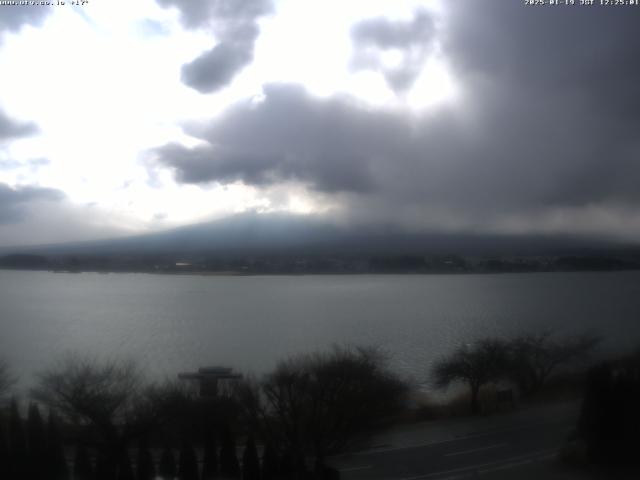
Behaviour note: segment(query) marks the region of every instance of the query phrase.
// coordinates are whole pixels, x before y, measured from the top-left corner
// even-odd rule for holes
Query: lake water
[[[221,364],[256,373],[265,372],[287,355],[325,348],[333,344],[379,345],[390,351],[394,368],[419,380],[425,379],[431,361],[459,344],[484,335],[507,335],[553,328],[561,333],[596,331],[606,336],[605,349],[628,349],[640,344],[640,272],[590,273],[550,273],[490,275],[203,276],[27,272],[0,270],[0,357],[4,357],[26,385],[34,373],[46,367],[59,356],[69,351],[136,358],[152,375],[170,375],[204,365]]]

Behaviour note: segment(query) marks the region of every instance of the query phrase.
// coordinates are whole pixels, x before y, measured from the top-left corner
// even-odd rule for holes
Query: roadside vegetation
[[[283,361],[272,372],[261,377],[241,380],[216,396],[200,396],[198,390],[188,383],[175,381],[149,382],[134,362],[120,360],[107,361],[79,355],[69,355],[52,364],[37,376],[28,404],[10,398],[13,379],[6,364],[2,363],[0,395],[6,400],[0,413],[0,478],[33,479],[149,480],[153,478],[189,480],[222,478],[235,479],[339,479],[338,472],[325,465],[326,457],[352,447],[405,408],[408,385],[388,369],[385,356],[374,348],[336,348],[331,351],[289,358]],[[42,421],[42,412],[48,412],[48,422]]]
[[[579,421],[574,436],[565,453],[568,459],[583,465],[596,465],[600,467],[622,469],[640,467],[640,458],[638,454],[638,440],[640,433],[640,366],[640,349],[630,354],[621,356],[592,366],[587,373],[584,397]]]
[[[503,399],[514,403],[516,399],[531,399],[541,394],[555,376],[583,370],[594,350],[600,342],[599,336],[585,334],[580,336],[557,337],[550,332],[520,336],[512,339],[486,338],[459,347],[452,353],[438,360],[432,368],[431,376],[436,387],[442,389],[454,383],[462,383],[468,387],[469,395],[469,411],[473,414],[481,414],[482,407],[480,399],[481,387],[502,385]]]
[[[16,380],[7,363],[0,361],[0,478],[75,480],[150,480],[155,478],[188,480],[231,479],[337,479],[340,473],[328,466],[328,457],[364,446],[373,432],[409,419],[420,419],[420,407],[415,407],[415,389],[390,369],[388,359],[378,348],[336,347],[328,351],[286,358],[266,375],[236,380],[215,395],[203,395],[187,381],[150,382],[135,363],[123,360],[106,360],[77,355],[64,356],[39,373],[27,399],[20,402],[12,395]],[[494,411],[487,406],[503,401],[513,408],[519,403],[542,398],[560,382],[575,378],[575,392],[585,392],[580,423],[573,438],[581,447],[586,462],[633,464],[637,460],[632,447],[640,427],[636,406],[640,400],[640,352],[592,367],[590,362],[600,339],[592,335],[561,337],[548,332],[508,339],[487,338],[463,345],[434,363],[429,380],[441,390],[457,383],[466,391],[466,414],[485,414]]]

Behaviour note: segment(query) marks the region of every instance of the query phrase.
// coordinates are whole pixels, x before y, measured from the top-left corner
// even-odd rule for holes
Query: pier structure
[[[198,382],[199,392],[200,396],[204,398],[217,398],[220,393],[220,387],[231,381],[242,379],[242,374],[234,373],[232,367],[216,366],[202,367],[195,372],[185,372],[178,375],[178,379]]]

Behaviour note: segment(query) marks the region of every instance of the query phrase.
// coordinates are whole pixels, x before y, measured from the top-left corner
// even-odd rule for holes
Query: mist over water
[[[606,337],[602,349],[628,349],[640,344],[640,272],[477,275],[207,276],[127,274],[65,274],[42,272],[0,271],[0,349],[25,387],[31,383],[33,373],[47,367],[51,361],[68,351],[138,359],[146,370],[157,377],[169,376],[205,365],[224,364],[246,372],[262,373],[287,355],[327,348],[333,344],[379,345],[392,354],[392,367],[423,382],[433,360],[462,342],[483,336],[519,334],[552,328],[559,333],[593,331]]]

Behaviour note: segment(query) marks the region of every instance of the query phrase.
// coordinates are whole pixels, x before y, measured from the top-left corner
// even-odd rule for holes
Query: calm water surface
[[[173,375],[179,371],[209,364],[226,364],[245,371],[263,372],[289,354],[324,348],[337,342],[379,345],[391,352],[394,367],[421,381],[432,360],[463,342],[485,335],[502,335],[553,328],[560,332],[597,331],[607,336],[606,348],[622,349],[640,345],[640,272],[483,275],[366,275],[342,276],[182,276],[135,274],[65,274],[0,270],[0,357],[5,357],[24,381],[66,351],[134,357],[155,375]]]

